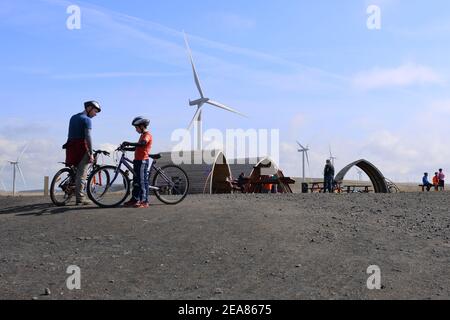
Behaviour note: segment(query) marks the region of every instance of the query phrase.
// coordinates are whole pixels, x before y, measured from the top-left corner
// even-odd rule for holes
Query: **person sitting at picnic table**
[[[271,193],[272,188],[272,184],[270,183],[264,183],[262,186],[262,193]],[[261,176],[261,180],[269,180],[271,177],[267,175],[263,175],[265,176]]]
[[[434,189],[435,187],[435,191],[439,191],[439,173],[437,172],[435,172],[435,176],[434,176],[432,181],[433,183]]]
[[[424,176],[422,180],[423,187],[427,189],[427,191],[431,191],[430,190],[433,185],[428,181],[428,173],[424,173]]]
[[[240,187],[241,192],[244,193],[245,189],[245,174],[242,172],[239,176],[237,180],[237,185],[239,189]]]

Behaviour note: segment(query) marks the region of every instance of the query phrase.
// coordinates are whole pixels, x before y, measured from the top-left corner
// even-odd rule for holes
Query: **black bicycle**
[[[100,186],[95,185],[95,189],[87,188],[87,192],[89,199],[99,206],[105,208],[110,208],[119,206],[130,196],[133,176],[137,174],[133,169],[133,161],[126,157],[127,149],[121,145],[115,152],[122,153],[117,166],[102,166],[95,169],[88,177],[87,186],[94,185],[94,179],[102,178],[102,181],[108,181]],[[162,202],[169,205],[176,205],[183,201],[187,196],[189,189],[189,180],[187,174],[181,167],[174,165],[166,165],[161,168],[156,165],[156,161],[161,158],[160,154],[149,156],[153,160],[149,174],[149,191],[153,191],[156,197]],[[125,172],[121,166],[126,168]]]
[[[50,188],[50,196],[53,203],[57,206],[64,206],[68,204],[75,195],[76,166],[70,166],[63,162],[60,163],[63,164],[67,167],[57,172],[52,180]],[[84,187],[85,191],[91,190],[91,193],[96,193],[101,188],[103,184],[109,183],[109,176],[105,175],[92,176],[90,188]],[[101,166],[97,164],[99,155],[110,156],[110,152],[99,150],[95,150],[93,154],[94,161],[89,165],[88,172],[88,177]]]

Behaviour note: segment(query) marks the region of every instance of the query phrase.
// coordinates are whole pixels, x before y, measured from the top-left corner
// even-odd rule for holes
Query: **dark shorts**
[[[444,180],[440,180],[439,183],[439,187],[444,187],[445,185],[445,181]]]

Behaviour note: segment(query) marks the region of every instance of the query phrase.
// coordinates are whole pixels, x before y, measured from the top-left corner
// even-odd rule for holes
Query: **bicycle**
[[[53,203],[57,206],[63,206],[67,205],[75,194],[75,188],[76,171],[77,171],[75,166],[70,166],[64,162],[59,162],[67,167],[62,169],[56,173],[51,183],[50,190],[50,197]],[[111,156],[109,152],[100,150],[95,150],[93,154],[94,161],[90,165],[88,169],[88,174],[89,176],[92,172],[100,167],[97,163],[99,155]],[[102,185],[105,178],[100,176],[91,180],[93,192],[98,187]],[[107,180],[105,181],[109,181],[109,177],[105,177]],[[84,189],[92,189],[85,186]]]
[[[126,152],[131,151],[121,145],[116,150],[121,156],[117,166],[103,166],[94,170],[88,178],[87,186],[93,184],[93,178],[97,176],[106,178],[108,183],[101,186],[94,192],[88,187],[87,193],[90,200],[100,207],[105,208],[112,208],[121,205],[130,196],[132,180],[130,172],[132,176],[136,175],[133,169],[133,161],[126,157]],[[186,173],[181,167],[174,165],[166,165],[161,168],[156,165],[157,160],[161,159],[161,154],[150,155],[152,162],[149,173],[149,191],[152,191],[159,200],[165,204],[172,205],[180,204],[186,197],[189,190],[189,179]],[[127,170],[122,170],[123,165]]]

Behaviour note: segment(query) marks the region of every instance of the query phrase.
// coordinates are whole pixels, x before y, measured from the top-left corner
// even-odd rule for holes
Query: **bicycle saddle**
[[[162,159],[161,158],[161,154],[156,154],[154,155],[149,155],[150,158],[154,160]]]

